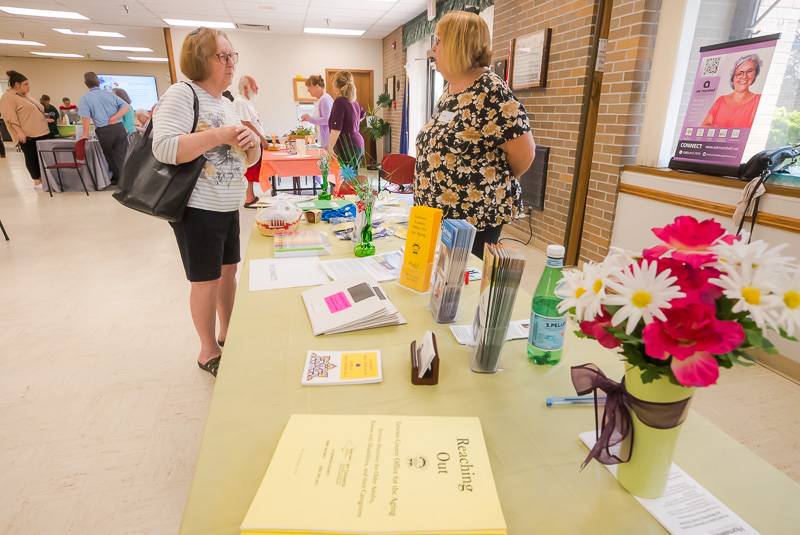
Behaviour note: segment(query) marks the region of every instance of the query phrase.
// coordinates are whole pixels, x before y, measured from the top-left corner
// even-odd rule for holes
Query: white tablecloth
[[[58,171],[54,169],[46,169],[44,166],[54,164],[54,154],[48,151],[56,150],[55,156],[59,163],[73,163],[72,151],[76,142],[76,139],[51,139],[37,142],[41,168],[43,175],[42,185],[44,191],[48,191],[51,184],[54,191],[61,191],[58,179]],[[110,171],[98,140],[90,139],[86,145],[86,152],[87,164],[91,172],[91,176],[86,167],[82,167],[81,172],[88,189],[94,189],[93,176],[99,190],[110,185]],[[60,169],[61,179],[65,191],[84,191],[76,169]]]

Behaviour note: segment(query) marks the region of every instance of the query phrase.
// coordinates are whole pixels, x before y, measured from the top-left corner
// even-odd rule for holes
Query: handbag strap
[[[193,96],[193,123],[192,128],[190,133],[195,133],[199,119],[199,100],[197,94],[192,85],[187,82],[181,82],[189,87],[192,92]],[[146,138],[151,134],[151,132],[154,120],[154,116],[151,115],[150,121],[149,121],[147,126],[143,137]]]

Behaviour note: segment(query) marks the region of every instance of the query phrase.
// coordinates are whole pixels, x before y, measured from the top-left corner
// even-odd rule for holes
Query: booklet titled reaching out
[[[415,535],[506,535],[506,526],[498,497],[480,422],[477,418],[373,415],[292,415],[284,430],[259,489],[240,528],[243,535],[269,534],[324,535],[354,534]]]

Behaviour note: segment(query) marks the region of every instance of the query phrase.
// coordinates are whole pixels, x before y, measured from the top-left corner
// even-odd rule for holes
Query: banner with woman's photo
[[[766,78],[780,33],[748,39],[700,47],[700,58],[690,100],[674,156],[668,166],[673,169],[680,169],[719,175],[736,175],[743,155],[754,119],[758,109]]]

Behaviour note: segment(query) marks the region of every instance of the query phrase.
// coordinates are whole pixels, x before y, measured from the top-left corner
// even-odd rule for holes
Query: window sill
[[[708,184],[733,188],[742,189],[746,186],[747,182],[728,177],[722,177],[689,172],[685,171],[678,171],[667,168],[660,168],[638,165],[628,165],[623,167],[623,171],[633,172],[673,179],[684,180],[688,180]],[[771,184],[767,183],[766,188],[768,193],[782,196],[800,198],[800,188]]]

